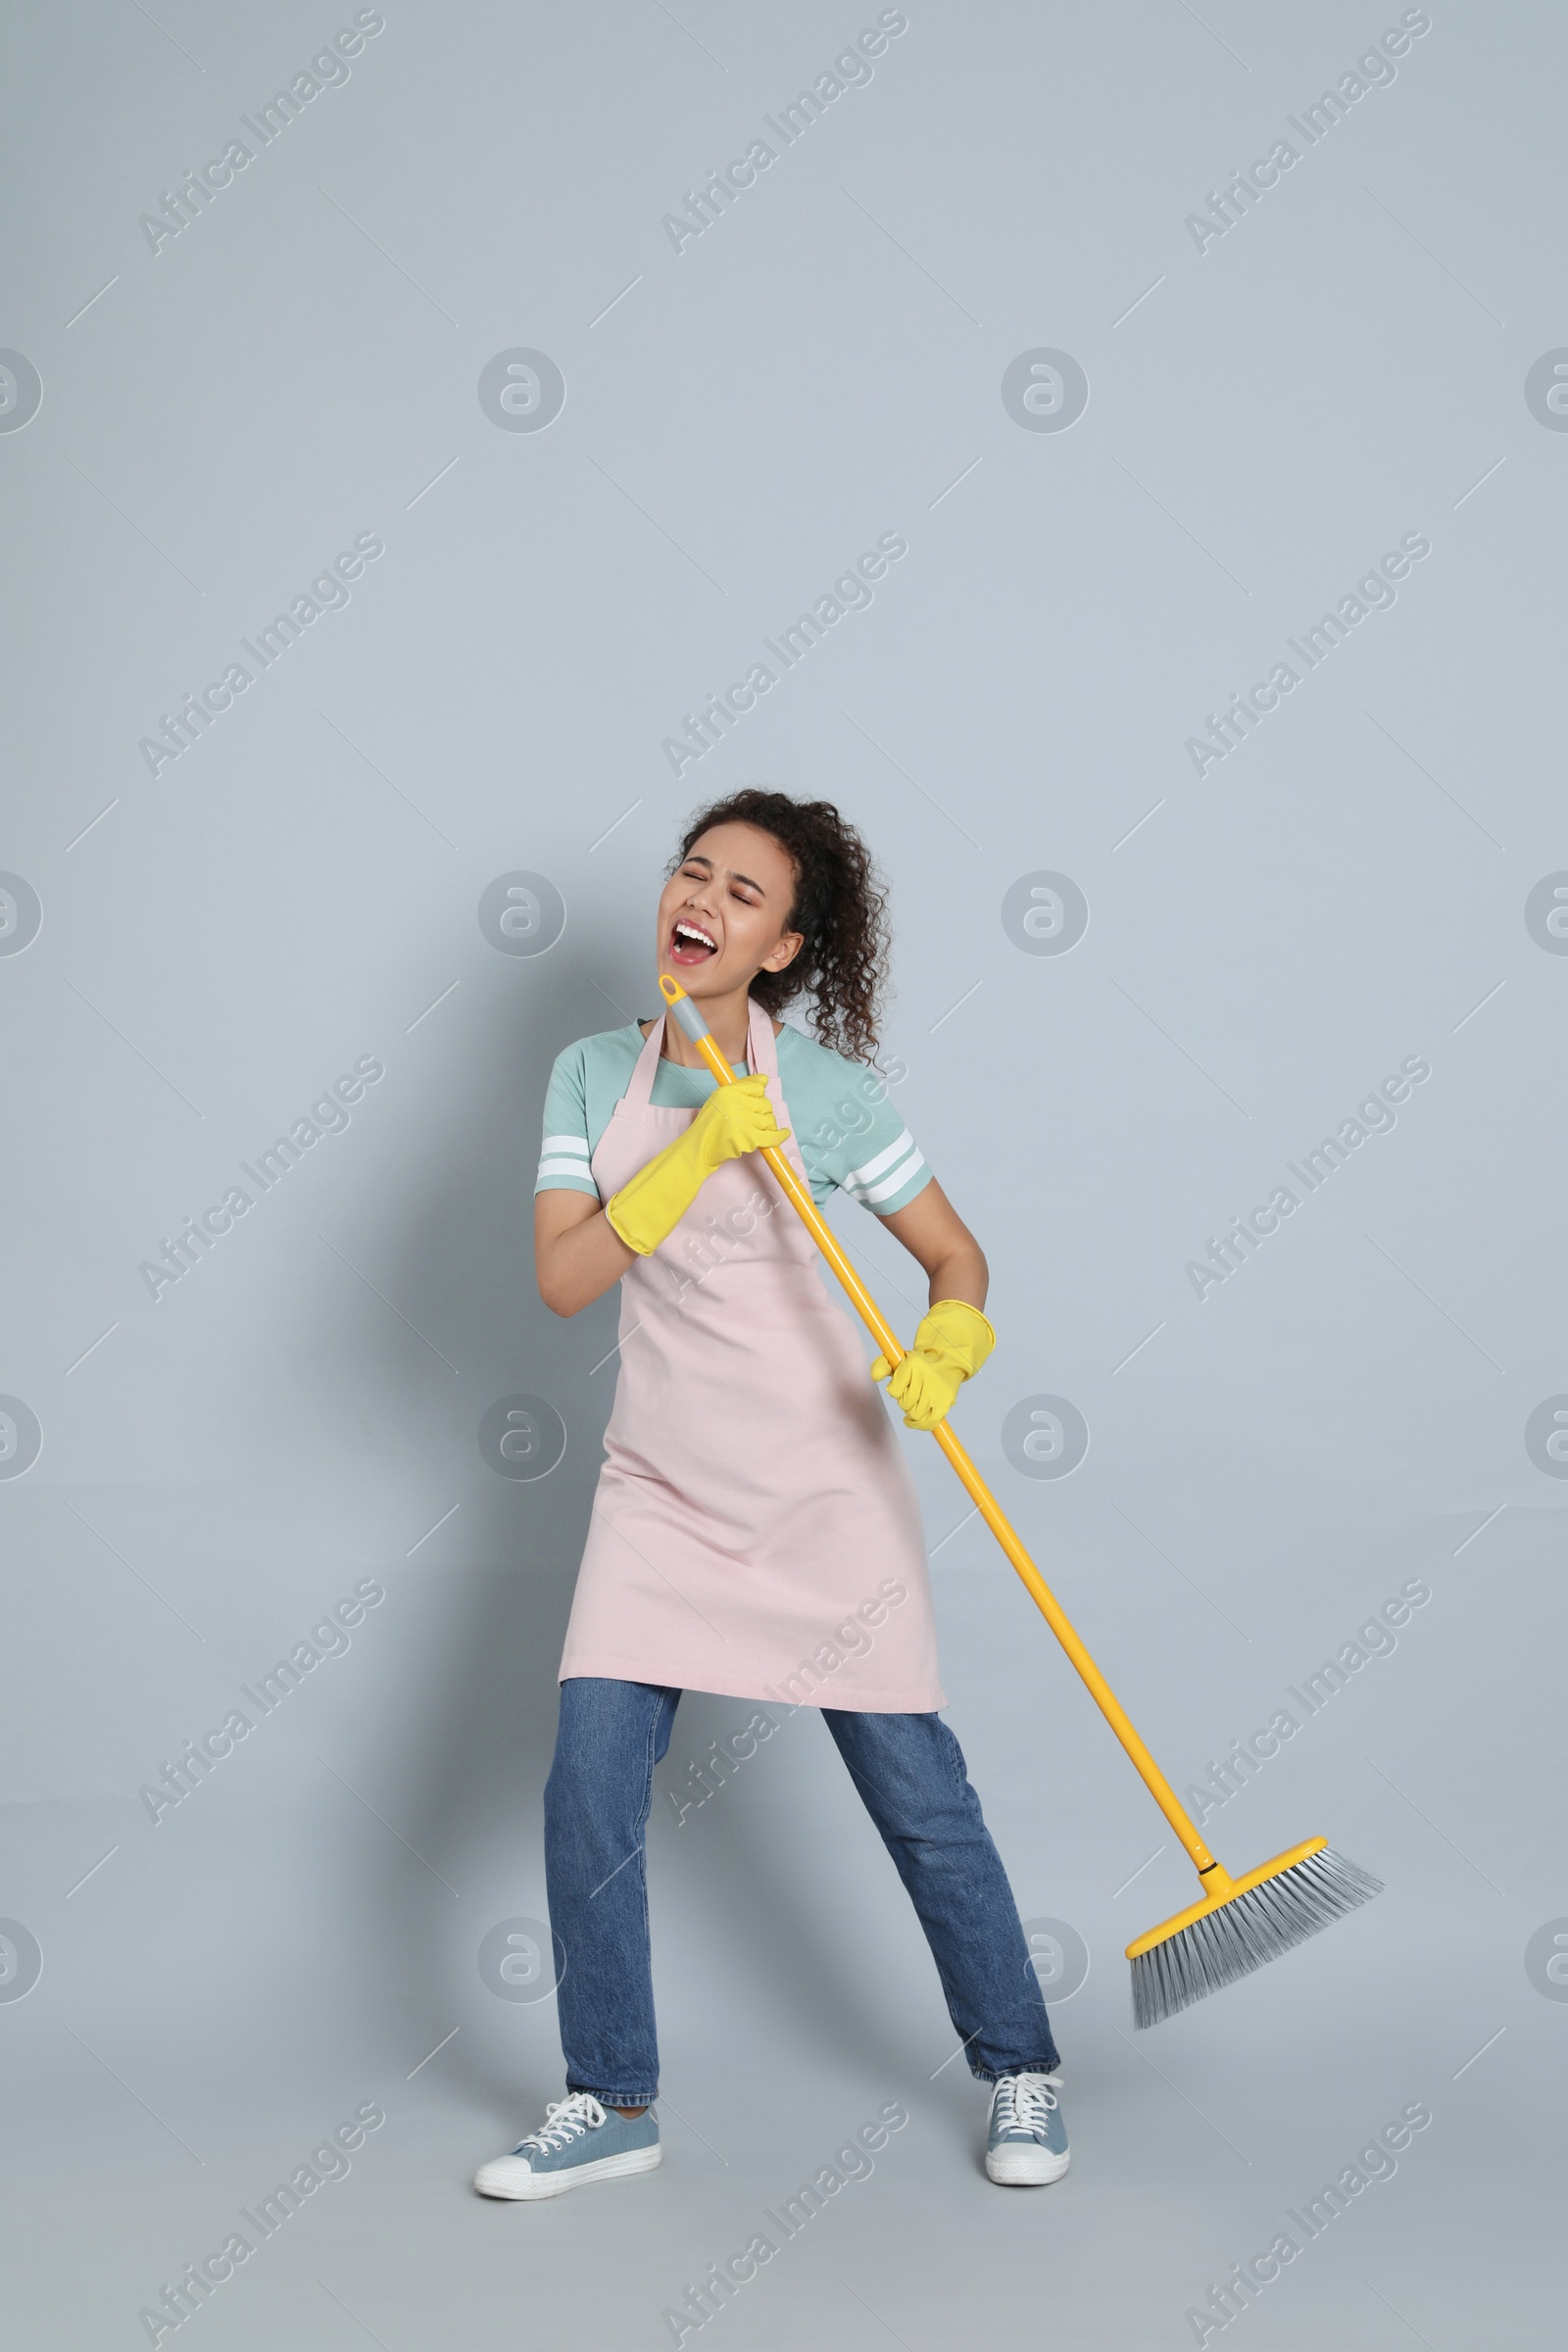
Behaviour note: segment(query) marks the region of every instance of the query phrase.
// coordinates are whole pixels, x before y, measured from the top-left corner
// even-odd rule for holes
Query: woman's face
[[[773,836],[743,822],[720,823],[702,834],[662,892],[659,908],[657,950],[659,970],[671,972],[694,999],[710,998],[748,987],[760,970],[779,971],[792,960],[803,942],[803,935],[785,928],[791,913],[795,885],[794,862]]]

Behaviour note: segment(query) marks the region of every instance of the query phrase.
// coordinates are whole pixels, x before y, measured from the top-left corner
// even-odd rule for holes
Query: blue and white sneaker
[[[1047,2184],[1058,2180],[1068,2171],[1069,2157],[1066,2130],[1057,2095],[1061,2082],[1060,2075],[1038,2072],[1023,2072],[999,2078],[994,2086],[985,2167],[989,2180],[1000,2184]]]
[[[475,2176],[473,2186],[479,2194],[499,2199],[529,2200],[559,2195],[579,2185],[646,2172],[659,2166],[662,2155],[658,2123],[651,2106],[635,2118],[624,2118],[613,2108],[606,2108],[591,2094],[579,2092],[549,2104],[543,2128],[522,2140],[512,2153],[484,2164]]]

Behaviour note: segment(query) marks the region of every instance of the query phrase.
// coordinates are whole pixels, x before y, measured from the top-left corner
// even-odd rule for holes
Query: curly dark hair
[[[865,843],[831,802],[802,802],[775,790],[744,787],[695,811],[668,871],[673,875],[703,832],[718,824],[744,821],[770,835],[792,859],[796,877],[794,905],[785,926],[803,933],[803,944],[794,960],[780,972],[758,972],[749,992],[769,1015],[777,1015],[805,993],[813,999],[806,1019],[817,1042],[856,1060],[873,1062],[878,1047],[878,1028],[888,977],[889,939],[885,893]]]

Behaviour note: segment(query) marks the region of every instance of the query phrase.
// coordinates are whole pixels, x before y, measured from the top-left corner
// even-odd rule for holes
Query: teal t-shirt
[[[895,1056],[883,1073],[839,1054],[786,1023],[776,1038],[780,1087],[788,1106],[787,1120],[806,1165],[813,1198],[819,1206],[838,1189],[884,1217],[914,1200],[933,1175],[888,1094],[907,1072]],[[629,1086],[644,1040],[636,1023],[577,1041],[558,1055],[547,1092],[542,1153],[534,1192],[566,1188],[600,1198],[589,1163],[615,1107]],[[710,1073],[660,1058],[650,1098],[656,1107],[700,1107],[717,1085]]]

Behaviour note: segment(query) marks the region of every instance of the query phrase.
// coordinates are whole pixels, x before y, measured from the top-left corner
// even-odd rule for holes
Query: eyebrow
[[[753,878],[732,869],[732,879],[746,884],[757,889],[765,896],[765,887]],[[683,862],[699,862],[708,867],[710,873],[715,870],[711,859],[702,854],[692,853]]]

